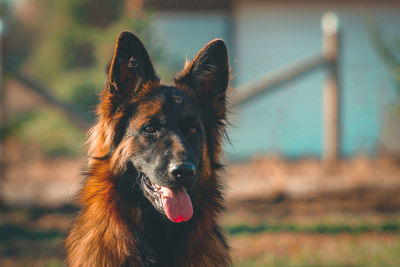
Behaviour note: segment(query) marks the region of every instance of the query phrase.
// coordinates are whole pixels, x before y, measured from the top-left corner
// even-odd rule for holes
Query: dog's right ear
[[[132,32],[122,31],[118,36],[116,42],[113,55],[108,72],[108,87],[111,94],[124,98],[130,98],[141,85],[149,81],[158,81],[159,79],[155,72],[149,56],[143,44]]]

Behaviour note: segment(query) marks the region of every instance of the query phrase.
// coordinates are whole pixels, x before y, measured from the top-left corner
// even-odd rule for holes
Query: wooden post
[[[339,133],[340,129],[339,122],[340,122],[339,113],[339,94],[340,96],[339,87],[338,70],[339,44],[339,23],[336,14],[329,12],[324,14],[322,19],[323,41],[323,54],[329,69],[329,73],[323,85],[323,150],[322,157],[325,162],[330,163],[336,163],[339,157],[340,137]]]

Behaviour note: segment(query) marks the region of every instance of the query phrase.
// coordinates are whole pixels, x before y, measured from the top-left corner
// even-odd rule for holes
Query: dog
[[[215,39],[202,48],[191,62],[187,63],[183,70],[175,76],[174,85],[163,85],[157,76],[145,47],[134,34],[123,30],[117,38],[112,59],[108,69],[108,79],[97,107],[97,122],[88,134],[88,165],[85,181],[78,198],[80,211],[65,239],[67,265],[75,266],[229,266],[231,262],[226,237],[217,222],[217,217],[224,209],[220,172],[223,167],[220,160],[222,141],[226,135],[226,93],[229,81],[228,51],[223,40]]]

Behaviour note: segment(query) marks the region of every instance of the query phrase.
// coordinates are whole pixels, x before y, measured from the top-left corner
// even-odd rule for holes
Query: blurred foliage
[[[379,54],[389,68],[390,72],[396,83],[396,91],[399,101],[400,99],[400,37],[395,37],[389,41],[384,37],[384,32],[379,28],[378,24],[374,21],[370,21],[369,26],[370,31],[373,42]]]
[[[25,9],[31,10],[33,17],[28,23],[21,23],[17,26],[27,33],[18,45],[25,44],[27,53],[20,53],[25,60],[20,64],[13,64],[17,68],[21,69],[53,89],[52,94],[59,99],[88,113],[93,116],[93,110],[98,100],[97,96],[104,86],[106,78],[105,67],[111,58],[115,39],[120,30],[128,30],[133,32],[142,40],[152,56],[154,62],[157,68],[163,55],[163,49],[159,46],[161,42],[155,41],[150,33],[151,14],[127,14],[125,8],[125,1],[121,0],[110,1],[106,0],[28,0],[29,5]],[[62,154],[75,155],[80,153],[80,147],[84,138],[84,133],[78,131],[66,120],[49,112],[39,111],[33,111],[28,120],[18,123],[18,127],[11,128],[18,131],[17,135],[27,142],[39,142],[45,154],[50,155]],[[10,4],[5,0],[0,3],[10,9]],[[10,25],[13,30],[13,39],[16,27]],[[17,21],[14,17],[7,21]],[[34,35],[35,39],[30,39],[29,35]],[[167,69],[160,66],[162,70]]]
[[[33,143],[33,145],[39,146],[46,156],[56,156],[63,155],[74,156],[79,155],[82,149],[84,141],[84,136],[80,129],[77,128],[73,125],[64,117],[58,113],[48,109],[36,109],[31,112],[19,115],[13,118],[6,129],[7,134],[13,133],[23,142]]]
[[[140,37],[156,60],[161,57],[161,49],[150,44],[155,44],[148,33],[149,29],[150,15],[143,15],[135,19],[125,14],[124,1],[120,0],[115,1],[77,0],[61,0],[57,1],[45,0],[39,0],[40,10],[51,7],[53,11],[48,13],[42,32],[43,37],[33,50],[32,54],[26,65],[33,74],[51,87],[55,89],[55,94],[65,100],[72,103],[87,106],[97,102],[96,95],[104,85],[105,78],[104,69],[112,55],[113,45],[118,32],[125,29],[130,30]],[[84,98],[80,94],[79,90],[83,90]]]
[[[0,18],[3,22],[2,48],[5,53],[3,53],[3,71],[5,72],[6,76],[16,70],[23,62],[28,55],[31,49],[31,44],[35,43],[37,36],[34,28],[31,24],[23,25],[14,15],[12,1],[0,0]]]

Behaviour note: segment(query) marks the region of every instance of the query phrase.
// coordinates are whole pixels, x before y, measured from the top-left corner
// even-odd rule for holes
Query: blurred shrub
[[[40,146],[43,152],[47,155],[52,156],[56,156],[61,154],[65,154],[73,156],[77,155],[81,152],[81,148],[84,141],[84,137],[79,129],[71,125],[67,119],[61,116],[61,115],[50,110],[37,110],[31,114],[31,117],[24,126],[24,131],[20,131],[19,134],[23,140],[32,141],[32,137],[35,137],[36,141]]]
[[[117,35],[121,30],[130,30],[139,36],[151,53],[153,59],[157,64],[163,55],[162,49],[157,41],[153,39],[150,33],[150,15],[146,14],[136,17],[132,17],[125,13],[123,0],[108,1],[104,0],[61,0],[57,1],[47,0],[39,0],[40,10],[45,9],[48,16],[42,30],[42,38],[35,46],[30,58],[25,65],[34,75],[54,89],[57,96],[73,104],[77,104],[89,107],[97,102],[97,93],[103,88],[106,77],[104,73],[105,68],[112,56],[114,42]],[[49,7],[53,12],[48,12]]]
[[[125,0],[60,0],[56,1],[50,0],[31,1],[37,11],[37,17],[31,27],[35,28],[37,41],[32,46],[30,54],[23,64],[23,69],[53,90],[52,94],[71,105],[76,106],[91,115],[95,105],[98,101],[97,96],[104,86],[106,78],[104,70],[112,55],[114,42],[117,35],[121,30],[130,30],[139,36],[149,50],[156,65],[163,55],[163,49],[150,33],[150,14],[143,14],[135,17],[131,14],[127,14],[124,8]],[[79,151],[84,138],[84,133],[78,131],[65,119],[51,111],[34,111],[29,119],[21,121],[17,127],[12,132],[18,131],[17,135],[25,142],[38,142],[45,153],[49,155],[57,155],[61,154],[76,155]]]
[[[32,45],[37,40],[37,35],[32,25],[24,25],[14,16],[13,7],[10,0],[0,0],[0,18],[3,22],[2,45],[3,52],[2,56],[3,70],[6,76],[17,69],[24,61],[31,51]]]
[[[75,23],[82,25],[94,26],[100,28],[105,28],[111,24],[114,21],[120,17],[123,11],[124,1],[94,0],[73,0],[69,1],[62,1],[63,6],[67,17],[71,18]],[[90,10],[90,12],[86,11]]]
[[[384,33],[378,26],[376,22],[370,22],[369,27],[372,39],[373,42],[379,54],[389,68],[389,70],[396,83],[396,92],[399,100],[400,98],[400,37],[396,37],[389,41],[384,38]]]
[[[66,118],[51,110],[42,110],[38,109],[31,112],[14,117],[10,122],[6,130],[7,134],[13,133],[21,140],[26,143],[31,144],[40,148],[44,155],[51,156],[57,156],[62,155],[75,156],[79,155],[82,151],[84,140],[84,136],[81,131],[81,130],[72,125]]]
[[[395,83],[395,88],[396,98],[393,103],[389,106],[387,111],[384,116],[380,136],[379,148],[386,152],[399,157],[400,155],[400,82],[400,36],[394,38],[390,40],[384,37],[384,32],[380,29],[375,21],[370,21],[369,27],[371,38],[379,54],[388,67],[390,73]]]

